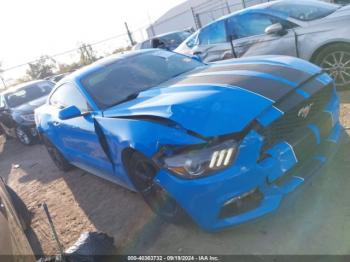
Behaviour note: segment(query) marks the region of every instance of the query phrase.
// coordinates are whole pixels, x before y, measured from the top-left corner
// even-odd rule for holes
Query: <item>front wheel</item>
[[[317,55],[314,60],[315,64],[319,65],[322,68],[335,80],[337,86],[342,88],[346,87],[350,87],[350,44],[345,44],[339,43],[326,47],[320,51]]]
[[[15,131],[17,139],[23,144],[26,145],[31,145],[33,142],[33,137],[29,134],[30,133],[21,127],[16,127]]]
[[[153,162],[153,161],[149,159],[140,153],[134,152],[128,162],[128,168],[131,179],[133,182],[135,187],[140,193],[153,212],[160,216],[164,220],[171,223],[178,224],[182,224],[188,221],[188,217],[186,213],[172,197],[160,186],[154,181],[157,172],[157,168]]]

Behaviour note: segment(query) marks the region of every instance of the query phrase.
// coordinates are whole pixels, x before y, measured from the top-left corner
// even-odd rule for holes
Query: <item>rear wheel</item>
[[[330,45],[321,50],[315,57],[314,62],[326,71],[336,82],[337,87],[350,87],[350,45],[348,44],[339,43],[339,44]]]
[[[51,158],[58,169],[65,172],[71,170],[73,167],[66,159],[58,149],[45,137],[42,138],[43,142]]]
[[[163,219],[168,222],[176,224],[181,224],[188,221],[188,217],[186,213],[172,197],[160,186],[154,181],[155,176],[157,172],[157,168],[153,162],[153,161],[138,152],[134,152],[128,162],[128,168],[130,176],[133,182],[135,187],[141,194],[145,201],[153,211]]]

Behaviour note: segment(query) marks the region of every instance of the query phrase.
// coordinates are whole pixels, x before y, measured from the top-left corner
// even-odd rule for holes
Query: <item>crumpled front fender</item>
[[[115,168],[115,174],[121,182],[129,188],[134,190],[134,188],[123,165],[122,157],[122,153],[125,149],[130,148],[134,149],[151,158],[155,154],[156,154],[163,145],[189,145],[202,143],[206,141],[188,134],[183,130],[178,129],[164,125],[143,120],[139,120],[122,118],[114,118],[96,117],[95,119],[101,129],[109,147],[110,158]]]

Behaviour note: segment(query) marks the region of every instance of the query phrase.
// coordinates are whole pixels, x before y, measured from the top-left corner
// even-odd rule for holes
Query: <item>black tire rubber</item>
[[[72,169],[73,167],[58,149],[44,136],[42,136],[42,140],[47,150],[50,157],[58,169],[64,172],[66,172]]]
[[[180,205],[161,187],[158,184],[154,183],[154,178],[158,170],[154,162],[139,152],[134,151],[128,161],[128,165],[127,169],[130,177],[136,189],[137,189],[153,212],[163,219],[164,221],[175,224],[184,224],[189,222],[190,218]],[[146,174],[140,178],[140,175],[137,170],[140,165],[145,166]]]
[[[17,140],[22,144],[28,146],[33,144],[34,140],[32,136],[28,133],[29,132],[20,127],[16,127],[16,130],[15,131]],[[26,134],[28,141],[26,142],[24,142],[24,140],[20,138],[18,134],[19,130],[24,133],[25,136]]]
[[[322,62],[326,56],[334,52],[341,51],[350,52],[350,44],[342,43],[337,43],[335,44],[334,44],[327,46],[324,48],[314,56],[311,62],[319,66],[321,66]],[[344,86],[337,84],[337,87],[340,88],[350,88],[350,85]]]
[[[22,227],[25,231],[30,227],[32,216],[23,201],[14,190],[10,187],[6,185],[6,189],[8,192],[11,198],[13,204],[18,216],[21,223]]]

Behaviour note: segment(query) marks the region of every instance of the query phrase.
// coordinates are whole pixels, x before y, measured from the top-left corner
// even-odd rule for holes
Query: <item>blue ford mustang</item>
[[[58,83],[50,95],[46,104],[36,110],[36,121],[39,132],[55,164],[62,170],[68,170],[72,165],[141,193],[148,205],[158,214],[169,221],[178,222],[191,218],[205,230],[217,230],[253,219],[275,210],[279,205],[283,197],[294,190],[319,169],[335,151],[341,138],[342,129],[339,123],[339,103],[332,79],[318,67],[297,58],[268,56],[240,59],[207,65],[189,57],[161,50],[144,50],[111,57],[100,61],[72,74]]]

